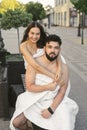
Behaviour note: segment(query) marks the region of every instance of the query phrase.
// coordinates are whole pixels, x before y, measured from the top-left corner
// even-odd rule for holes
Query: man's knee
[[[14,119],[13,122],[13,126],[17,128],[19,128],[24,125],[27,121],[27,120],[23,115],[22,113],[21,115]]]
[[[15,118],[13,121],[13,126],[17,128],[19,128],[20,124]]]
[[[27,130],[28,126],[27,127],[27,122],[21,121],[19,121],[15,119],[13,121],[13,126],[16,128],[23,130]]]

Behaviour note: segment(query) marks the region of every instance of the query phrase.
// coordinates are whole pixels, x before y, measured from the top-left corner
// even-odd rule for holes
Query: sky
[[[43,4],[44,7],[48,5],[52,5],[50,6],[54,7],[54,0],[48,0],[50,1],[46,0],[16,0],[25,4],[31,1],[35,2],[39,2],[39,3]]]

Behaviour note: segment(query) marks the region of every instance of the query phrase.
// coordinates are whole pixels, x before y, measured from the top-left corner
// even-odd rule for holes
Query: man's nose
[[[50,51],[55,52],[55,49],[53,48],[50,49],[52,50]]]

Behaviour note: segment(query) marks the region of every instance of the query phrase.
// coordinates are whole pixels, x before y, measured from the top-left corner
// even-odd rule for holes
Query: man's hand
[[[46,119],[51,117],[51,113],[47,110],[49,109],[46,109],[42,110],[41,114],[43,118],[47,118]]]
[[[64,76],[62,72],[61,77],[57,78],[54,79],[54,83],[55,82],[61,86],[63,86],[65,83]]]
[[[64,80],[65,80],[63,76],[62,75],[61,79],[56,80],[56,83],[60,85],[61,86],[62,86],[66,83],[65,82]]]

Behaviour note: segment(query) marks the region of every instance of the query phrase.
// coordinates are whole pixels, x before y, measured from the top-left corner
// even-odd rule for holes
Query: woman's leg
[[[13,126],[21,130],[29,130],[29,127],[28,126],[26,116],[25,118],[24,113],[21,114],[14,119],[13,122]]]

